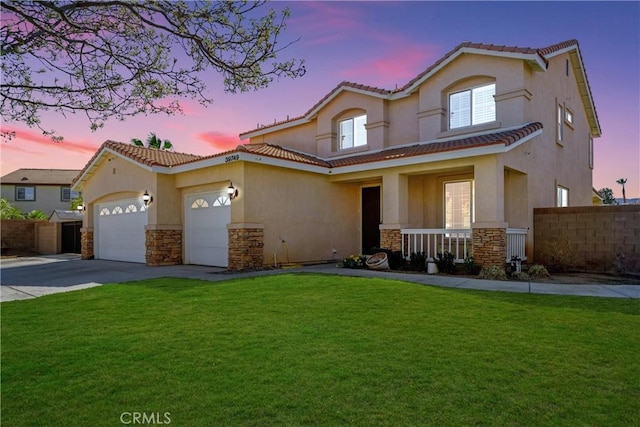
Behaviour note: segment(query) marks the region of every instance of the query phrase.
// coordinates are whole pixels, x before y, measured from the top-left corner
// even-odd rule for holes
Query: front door
[[[376,187],[362,187],[362,194],[362,251],[367,254],[373,248],[380,248],[380,233],[379,226],[381,221],[380,210],[380,186]]]

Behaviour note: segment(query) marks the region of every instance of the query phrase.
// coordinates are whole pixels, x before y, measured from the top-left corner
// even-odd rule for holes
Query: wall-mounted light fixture
[[[86,207],[84,205],[80,204],[79,206],[78,204],[76,208],[78,212],[81,212],[86,211]]]
[[[142,197],[145,207],[149,205],[149,203],[153,202],[153,197],[150,195],[149,194],[147,190],[145,190],[145,192]]]
[[[233,185],[231,181],[230,184],[228,188],[227,187],[227,192],[228,196],[231,200],[235,199],[238,195],[238,189],[236,189]]]

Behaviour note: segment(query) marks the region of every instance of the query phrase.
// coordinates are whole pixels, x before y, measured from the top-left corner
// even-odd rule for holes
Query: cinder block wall
[[[550,254],[566,256],[573,265],[567,266],[577,270],[592,272],[640,273],[640,205],[629,205],[625,206],[599,206],[556,208],[534,208],[534,259],[536,263],[544,264]],[[567,254],[560,254],[563,250]]]
[[[1,245],[2,249],[21,250],[36,250],[35,231],[35,224],[40,221],[22,220],[2,220],[0,225],[1,229]]]

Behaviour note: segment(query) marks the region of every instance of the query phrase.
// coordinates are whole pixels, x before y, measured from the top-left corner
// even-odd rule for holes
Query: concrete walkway
[[[48,256],[1,259],[0,264],[0,302],[34,298],[49,294],[83,289],[108,283],[116,283],[162,277],[195,278],[210,281],[218,281],[266,275],[308,272],[346,276],[381,278],[452,288],[527,293],[622,298],[640,298],[640,286],[635,285],[605,284],[592,284],[576,285],[484,280],[455,276],[434,275],[347,269],[337,267],[333,264],[300,267],[289,269],[234,273],[228,272],[221,268],[189,265],[158,267],[149,267],[143,264],[98,260],[82,261],[78,255],[56,255]]]

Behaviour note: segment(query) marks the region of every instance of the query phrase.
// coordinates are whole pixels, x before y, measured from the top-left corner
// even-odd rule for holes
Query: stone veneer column
[[[380,244],[381,248],[385,249],[389,249],[393,251],[398,251],[402,250],[402,246],[401,229],[387,229],[381,227],[380,232]]]
[[[230,224],[228,227],[229,247],[228,264],[228,269],[233,270],[239,270],[257,268],[263,267],[264,251],[264,226],[261,224]]]
[[[183,233],[181,227],[171,226],[164,226],[152,225],[145,228],[146,250],[146,265],[154,266],[179,265],[183,263],[182,253],[183,249]]]
[[[472,244],[474,261],[483,267],[494,266],[504,268],[506,263],[507,243],[506,228],[485,228],[481,227],[477,228],[474,227],[472,231]]]
[[[81,259],[85,260],[89,260],[94,258],[94,235],[93,228],[81,228]]]

